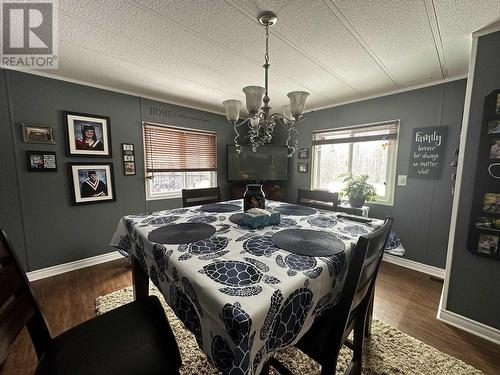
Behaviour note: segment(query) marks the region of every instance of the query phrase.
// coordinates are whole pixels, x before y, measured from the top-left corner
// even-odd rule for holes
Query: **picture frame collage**
[[[133,144],[130,144],[122,143],[122,155],[123,167],[124,175],[128,176],[135,175],[136,175],[135,153],[135,149]]]
[[[467,246],[470,251],[477,255],[489,257],[500,260],[500,166],[500,89],[496,89],[485,98],[483,117],[483,126],[480,141],[480,149],[478,158],[471,216],[471,227]]]
[[[309,162],[307,161],[303,161],[309,159],[309,149],[307,148],[303,148],[298,150],[298,159],[303,160],[298,162],[298,172],[301,173],[308,173],[309,171]]]

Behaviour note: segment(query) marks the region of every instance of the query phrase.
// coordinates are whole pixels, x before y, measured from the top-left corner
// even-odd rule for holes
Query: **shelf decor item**
[[[375,200],[376,192],[374,186],[368,183],[369,175],[363,175],[355,176],[349,173],[339,176],[344,178],[343,182],[347,185],[340,191],[341,196],[347,196],[351,207],[360,208],[367,202]]]
[[[265,209],[265,195],[262,189],[262,185],[258,184],[246,184],[246,190],[243,197],[244,203],[244,210],[245,212],[252,208],[256,208]]]
[[[88,114],[72,112],[63,112],[64,118],[66,124],[68,148],[67,150],[68,156],[110,157],[112,156],[111,149],[110,117]]]

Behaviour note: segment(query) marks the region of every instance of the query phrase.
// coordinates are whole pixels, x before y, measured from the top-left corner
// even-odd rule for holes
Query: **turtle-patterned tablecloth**
[[[199,346],[217,368],[225,374],[258,374],[266,360],[277,350],[293,344],[309,329],[315,319],[327,308],[337,303],[345,278],[352,245],[356,243],[359,236],[373,231],[383,223],[378,219],[366,224],[339,218],[331,211],[315,210],[314,214],[307,216],[282,215],[281,225],[252,230],[232,223],[228,218],[236,212],[215,213],[203,212],[199,206],[126,216],[121,219],[112,240],[111,245],[136,257],[153,282],[159,289],[182,322],[195,336]],[[271,240],[272,234],[286,228],[300,228],[331,232],[345,244],[345,251],[330,257],[312,257],[292,254],[275,246]],[[192,243],[177,245],[165,245],[148,241],[148,234],[160,226],[186,222],[212,224],[217,230],[212,237]],[[267,208],[276,208],[287,203],[268,201]],[[227,202],[242,206],[241,200]]]

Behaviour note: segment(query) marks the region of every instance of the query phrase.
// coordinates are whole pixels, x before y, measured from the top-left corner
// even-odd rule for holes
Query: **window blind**
[[[399,121],[391,121],[382,123],[344,128],[319,131],[314,131],[313,136],[312,145],[334,144],[345,143],[364,142],[369,141],[384,140],[397,139],[399,125]]]
[[[176,128],[144,124],[144,133],[146,168],[146,172],[178,172],[201,171],[216,171],[216,134],[207,132],[199,131],[185,130]]]

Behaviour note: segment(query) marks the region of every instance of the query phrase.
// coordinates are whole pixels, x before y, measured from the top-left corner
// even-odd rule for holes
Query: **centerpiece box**
[[[253,229],[273,225],[279,225],[280,223],[281,214],[279,212],[269,211],[262,209],[257,208],[253,208],[243,213],[243,223],[247,226]]]

